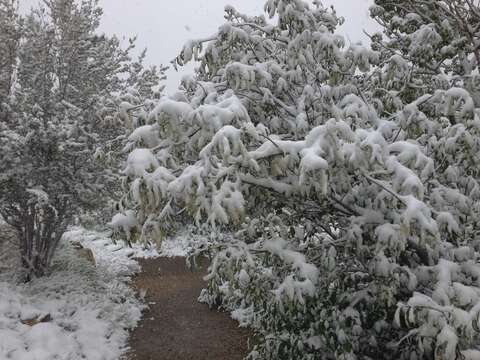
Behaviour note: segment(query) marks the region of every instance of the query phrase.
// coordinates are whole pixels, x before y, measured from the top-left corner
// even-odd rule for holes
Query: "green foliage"
[[[212,37],[188,42],[175,62],[180,66],[194,59],[201,62],[195,76],[184,77],[181,92],[160,99],[144,118],[147,122],[133,131],[126,144],[130,152],[124,172],[127,189],[123,203],[145,240],[156,237],[157,231],[173,231],[187,221],[212,228],[213,234],[227,233],[209,244],[200,243],[198,253],[208,252],[213,258],[203,301],[229,309],[240,322],[253,327],[259,339],[251,359],[367,359],[478,358],[478,319],[480,295],[478,242],[480,233],[480,113],[475,79],[478,73],[476,38],[468,46],[452,31],[442,31],[440,27],[459,23],[458,17],[448,18],[455,7],[476,8],[472,2],[377,1],[371,14],[384,25],[386,39],[380,34],[373,35],[371,50],[357,44],[348,45],[335,31],[342,19],[316,1],[313,7],[300,0],[268,0],[265,8],[274,25],[261,16],[248,17],[227,6],[226,21]],[[471,27],[476,13],[463,18]],[[450,43],[457,48],[453,53],[443,48]],[[120,229],[126,222],[117,222],[112,224]]]
[[[159,79],[157,68],[145,69],[143,64],[144,52],[137,62],[132,60],[130,54],[134,46],[134,40],[123,50],[117,37],[97,33],[102,13],[97,1],[51,0],[44,2],[25,16],[18,14],[17,1],[6,0],[0,2],[0,47],[0,53],[0,213],[7,222],[15,227],[20,237],[22,262],[25,268],[27,279],[45,274],[62,234],[78,212],[97,210],[118,193],[119,175],[115,167],[106,162],[95,162],[102,157],[98,149],[116,137],[125,133],[126,123],[103,121],[117,94],[128,90],[142,78],[152,81]],[[148,85],[138,91],[148,92]]]

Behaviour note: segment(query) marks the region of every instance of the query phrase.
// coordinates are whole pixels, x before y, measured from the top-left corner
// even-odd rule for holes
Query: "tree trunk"
[[[23,213],[22,226],[20,230],[20,241],[21,261],[23,269],[25,283],[36,277],[41,277],[46,275],[52,258],[60,240],[65,230],[62,219],[58,214],[49,211],[50,209],[39,208],[37,205],[30,205]]]

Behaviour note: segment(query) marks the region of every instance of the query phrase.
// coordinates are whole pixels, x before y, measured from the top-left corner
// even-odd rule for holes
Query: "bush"
[[[187,43],[176,61],[178,66],[194,59],[201,61],[196,75],[182,79],[183,91],[160,100],[147,118],[147,124],[135,130],[127,145],[131,151],[126,163],[124,205],[135,215],[144,240],[173,230],[188,219],[228,234],[209,245],[213,256],[208,287],[201,297],[208,303],[229,308],[242,323],[253,326],[261,342],[250,355],[251,359],[330,359],[383,358],[402,359],[478,357],[479,271],[478,258],[479,210],[480,112],[475,99],[478,94],[461,79],[475,77],[472,67],[469,73],[445,73],[453,70],[437,62],[438,74],[425,75],[425,64],[442,44],[434,25],[420,26],[420,32],[406,32],[404,48],[375,34],[372,50],[353,43],[349,47],[335,29],[342,19],[316,2],[313,8],[301,0],[268,0],[264,9],[277,23],[269,24],[263,16],[248,17],[227,6],[226,21],[212,37]],[[386,25],[417,18],[413,10],[403,17],[385,17]],[[399,32],[385,28],[386,34],[397,36]],[[374,17],[384,11],[374,7]]]

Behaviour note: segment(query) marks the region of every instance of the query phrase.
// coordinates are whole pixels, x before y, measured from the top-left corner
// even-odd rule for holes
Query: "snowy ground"
[[[128,285],[129,278],[140,269],[134,257],[182,256],[186,254],[190,245],[187,237],[181,237],[164,241],[160,253],[154,250],[146,250],[139,245],[129,248],[113,243],[108,232],[89,231],[81,228],[75,228],[65,234],[63,243],[54,261],[52,275],[41,279],[37,279],[28,284],[19,284],[12,272],[0,271],[0,359],[25,360],[74,360],[78,359],[99,360],[117,360],[125,353],[128,330],[134,328],[141,317],[144,306]],[[86,248],[90,248],[95,256],[96,267],[80,256],[78,250],[73,249],[72,242],[79,242]],[[31,326],[21,323],[28,320],[41,318],[47,316],[47,321]]]
[[[27,360],[78,359],[99,360],[117,360],[124,352],[129,329],[134,328],[140,319],[143,306],[127,283],[130,276],[140,269],[137,262],[132,259],[133,250],[114,245],[105,233],[92,232],[81,229],[74,229],[65,235],[65,240],[54,262],[51,276],[35,280],[28,284],[19,284],[7,272],[0,276],[0,359]],[[93,250],[97,267],[80,257],[77,251],[68,242],[76,241]],[[52,319],[49,321],[32,326],[24,325],[22,321],[41,317],[48,314]],[[143,256],[154,255],[143,252]]]
[[[160,256],[169,257],[174,257],[178,256],[182,257],[187,256],[191,249],[192,243],[196,238],[189,234],[184,235],[180,235],[176,237],[167,239],[163,241],[160,252]]]

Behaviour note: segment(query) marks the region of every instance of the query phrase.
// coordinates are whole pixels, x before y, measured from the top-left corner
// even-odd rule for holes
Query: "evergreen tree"
[[[0,213],[8,223],[17,229],[20,237],[22,262],[24,266],[26,279],[45,274],[57,246],[66,228],[80,211],[95,209],[103,205],[117,185],[118,175],[113,167],[101,166],[94,159],[95,151],[113,136],[124,133],[126,124],[105,122],[103,117],[114,95],[130,87],[129,73],[137,76],[142,73],[143,63],[131,61],[130,53],[135,43],[123,50],[117,37],[108,37],[97,32],[102,12],[97,1],[52,0],[45,2],[25,17],[17,53],[11,107],[7,120],[1,123],[0,146],[3,150],[0,163]],[[153,80],[158,78],[157,69],[147,70]]]
[[[18,5],[16,0],[0,0],[0,27],[2,31],[0,34],[0,121],[6,121],[10,108],[11,97],[14,83],[21,27],[21,20],[17,13],[17,9]]]

